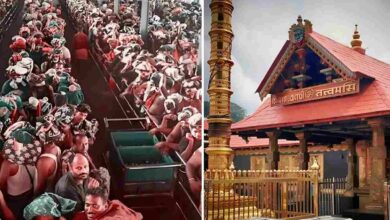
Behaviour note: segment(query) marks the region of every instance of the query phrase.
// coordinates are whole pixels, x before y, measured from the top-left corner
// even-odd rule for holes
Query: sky
[[[382,61],[390,64],[390,0],[384,0],[269,0],[233,0],[234,8],[232,22],[234,35],[232,50],[234,65],[232,69],[232,101],[246,109],[248,115],[254,112],[261,103],[259,96],[255,91],[285,42],[288,38],[288,31],[292,24],[296,23],[298,15],[312,22],[314,31],[326,36],[338,42],[350,46],[356,23],[363,42],[362,47],[366,49],[366,54]],[[205,99],[208,100],[207,91],[207,86],[209,78],[209,68],[207,61],[210,56],[210,39],[208,34],[211,23],[211,12],[209,8],[210,0],[205,0],[204,5],[204,59],[203,64],[205,88]]]

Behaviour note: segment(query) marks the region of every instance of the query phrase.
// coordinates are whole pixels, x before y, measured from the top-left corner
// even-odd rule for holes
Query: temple
[[[390,104],[390,65],[365,54],[357,25],[350,46],[344,45],[314,31],[312,23],[299,16],[296,23],[289,28],[287,40],[256,90],[263,102],[252,115],[232,125],[231,147],[234,151],[236,168],[256,170],[262,169],[273,170],[281,169],[285,170],[292,169],[307,170],[315,158],[320,167],[320,176],[332,177],[331,174],[338,172],[345,175],[345,190],[342,195],[355,199],[355,209],[384,212],[384,184],[390,173],[387,157],[388,151],[386,144],[390,137],[389,128]],[[335,165],[338,158],[340,162],[340,170],[327,173],[327,168]]]

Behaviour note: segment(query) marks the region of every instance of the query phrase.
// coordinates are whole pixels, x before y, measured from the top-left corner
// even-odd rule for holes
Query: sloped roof
[[[277,65],[279,60],[281,59],[283,55],[286,51],[291,41],[287,40],[278,54],[271,66],[267,72],[264,78],[259,85],[256,91],[256,92],[260,92],[261,88],[265,85],[267,80],[264,80],[267,79],[271,75],[274,68],[276,68]]]
[[[264,138],[248,137],[248,143],[242,138],[240,136],[236,135],[231,135],[230,144],[231,148],[236,150],[240,149],[261,148],[265,148],[269,146],[269,140],[268,138]],[[283,139],[279,139],[278,141],[278,145],[282,147],[287,146],[298,145],[300,141],[290,141]],[[204,121],[204,130],[207,131],[208,129],[208,122],[206,118]]]
[[[269,139],[267,138],[263,138],[249,137],[248,139],[248,143],[245,142],[242,138],[237,135],[231,135],[230,144],[231,148],[233,149],[252,148],[260,148],[264,147],[264,148],[269,146]],[[278,142],[279,147],[287,146],[298,145],[299,143],[299,141],[290,141],[283,139],[279,139]]]
[[[309,36],[328,51],[334,59],[338,60],[353,72],[375,79],[374,81],[360,88],[360,93],[353,95],[315,101],[298,104],[283,106],[272,106],[268,97],[253,114],[242,120],[232,125],[232,131],[239,131],[251,129],[257,129],[281,127],[323,122],[345,120],[362,117],[371,117],[385,115],[390,115],[390,65],[369,56],[359,53],[351,48],[313,31]]]

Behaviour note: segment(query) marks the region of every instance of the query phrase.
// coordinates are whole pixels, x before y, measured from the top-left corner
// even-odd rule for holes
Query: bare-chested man
[[[59,158],[60,160],[61,150],[56,144],[56,142],[60,141],[62,137],[62,133],[57,129],[53,123],[49,122],[45,125],[42,125],[39,129],[37,133],[41,140],[44,144],[42,154],[40,155],[36,165],[37,167],[38,178],[37,183],[35,187],[35,194],[39,195],[44,192],[54,192],[54,187],[58,179],[60,167]]]
[[[40,145],[38,141],[34,139],[32,135],[24,131],[16,131],[13,136],[6,141],[4,145],[4,154],[5,158],[1,165],[0,174],[0,187],[4,195],[6,203],[17,219],[22,219],[24,207],[33,200],[34,182],[36,175],[35,159],[38,153],[38,148],[40,152]]]
[[[190,187],[191,190],[196,201],[198,205],[200,205],[201,187],[202,178],[201,177],[201,169],[203,148],[201,147],[196,150],[193,154],[188,161],[186,165],[186,171]]]

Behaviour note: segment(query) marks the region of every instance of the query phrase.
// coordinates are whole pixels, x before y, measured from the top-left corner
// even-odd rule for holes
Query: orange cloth
[[[110,202],[109,201],[109,206],[107,210],[98,217],[98,219],[103,220],[110,220],[121,219],[136,220],[140,220],[143,218],[141,213],[136,212],[133,210],[129,208],[118,200],[114,200]]]
[[[103,54],[103,57],[107,60],[105,61],[110,62],[114,61],[115,57],[115,54],[113,50],[112,50],[108,53]]]
[[[80,60],[88,60],[88,49],[76,49],[74,53],[74,55],[75,59]]]
[[[88,58],[88,47],[89,49],[88,41],[88,37],[85,33],[81,32],[79,32],[75,34],[73,38],[73,47],[75,51],[74,56],[75,59],[82,60],[87,60]]]
[[[113,77],[110,75],[108,81],[108,87],[110,90],[114,90],[116,87],[116,83]]]
[[[99,215],[96,219],[103,220],[120,220],[124,219],[129,220],[142,220],[143,217],[141,213],[136,212],[133,210],[129,208],[118,200],[114,200],[112,201],[108,201],[109,205],[106,211]],[[87,218],[85,212],[80,212],[82,213],[77,213],[73,216],[73,220],[87,220]]]
[[[151,107],[155,100],[160,94],[159,92],[154,92],[153,94],[148,97],[145,103],[145,107],[148,109]]]
[[[176,62],[177,61],[178,61],[181,56],[181,54],[177,48],[175,48],[172,55]]]

